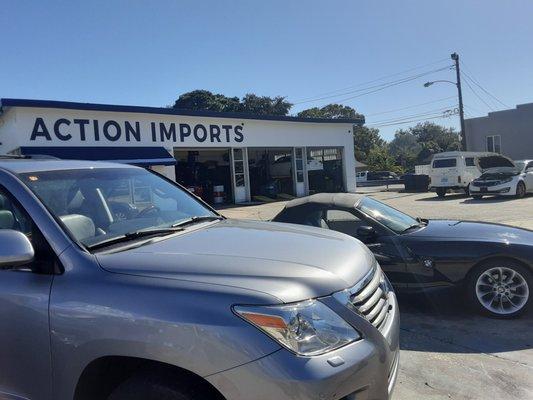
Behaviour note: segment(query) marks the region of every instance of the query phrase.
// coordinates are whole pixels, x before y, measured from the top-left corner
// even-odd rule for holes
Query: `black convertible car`
[[[422,290],[460,285],[464,288],[469,301],[477,310],[494,317],[508,318],[516,316],[525,311],[531,302],[529,294],[533,284],[533,231],[494,224],[449,220],[430,220],[412,217],[369,197],[355,194],[318,194],[290,201],[272,221],[309,225],[343,232],[364,242],[373,253],[392,283],[397,289]]]

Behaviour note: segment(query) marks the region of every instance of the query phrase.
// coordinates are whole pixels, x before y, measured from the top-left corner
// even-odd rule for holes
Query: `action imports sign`
[[[121,142],[186,143],[191,145],[205,143],[241,143],[244,139],[243,123],[239,125],[221,124],[207,124],[199,123],[195,124],[170,122],[125,120],[121,121],[110,119],[58,118],[48,122],[42,117],[35,117],[33,127],[29,133],[29,139],[31,143],[40,144],[59,142],[117,144]]]

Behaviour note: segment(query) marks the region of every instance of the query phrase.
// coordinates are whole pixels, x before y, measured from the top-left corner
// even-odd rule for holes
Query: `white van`
[[[479,166],[479,159],[488,156],[499,156],[498,154],[485,152],[470,152],[454,151],[452,152],[446,152],[435,154],[432,159],[430,167],[430,188],[434,188],[439,197],[444,197],[447,191],[461,189],[469,195],[469,186],[471,181],[481,176],[481,170]]]

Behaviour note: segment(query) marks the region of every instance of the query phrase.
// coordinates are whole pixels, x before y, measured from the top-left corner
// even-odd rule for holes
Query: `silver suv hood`
[[[373,262],[373,255],[364,245],[352,237],[332,231],[289,224],[231,220],[224,220],[199,229],[192,229],[181,234],[133,249],[110,254],[96,254],[101,267],[111,272],[222,285],[248,289],[270,294],[285,302],[292,302],[314,297],[327,295],[354,285],[370,270]]]

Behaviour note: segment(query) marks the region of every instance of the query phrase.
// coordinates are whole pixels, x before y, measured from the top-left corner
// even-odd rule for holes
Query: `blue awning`
[[[142,166],[165,165],[175,165],[176,161],[164,147],[138,147],[134,146],[128,147],[98,147],[94,146],[72,147],[36,147],[22,146],[20,149],[21,155],[43,155],[55,157],[62,159],[99,161],[109,161]]]

